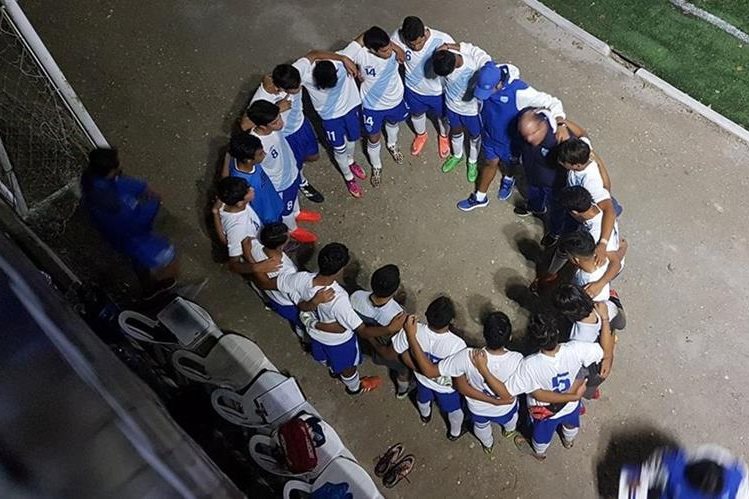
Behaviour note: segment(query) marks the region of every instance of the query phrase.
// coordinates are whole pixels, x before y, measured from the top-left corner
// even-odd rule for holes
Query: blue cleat
[[[498,192],[498,198],[503,201],[505,201],[511,197],[515,183],[515,178],[511,177],[504,176],[502,179],[500,188]]]
[[[484,201],[478,201],[476,197],[475,193],[471,193],[468,198],[457,203],[457,207],[462,211],[466,212],[471,211],[475,209],[487,206],[489,201],[487,197]]]

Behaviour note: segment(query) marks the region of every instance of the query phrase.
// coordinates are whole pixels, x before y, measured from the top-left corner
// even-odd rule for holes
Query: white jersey
[[[582,224],[586,231],[593,237],[594,241],[599,241],[601,237],[602,224],[603,218],[603,211],[598,207],[598,213],[590,219],[584,221]],[[613,229],[611,235],[608,240],[607,247],[606,246],[607,251],[617,251],[619,248],[620,239],[619,234],[618,223],[615,219]]]
[[[469,384],[474,388],[492,397],[498,396],[489,388],[482,376],[472,362],[470,356],[472,349],[467,348],[441,361],[438,366],[441,375],[451,377],[457,377],[465,375]],[[523,359],[523,355],[517,352],[507,351],[500,355],[487,352],[487,363],[489,371],[504,384],[516,370]],[[498,417],[506,415],[516,407],[517,399],[513,404],[501,405],[496,405],[466,397],[466,402],[471,413],[487,417]]]
[[[256,238],[258,233],[262,227],[261,221],[248,202],[244,210],[237,212],[229,212],[225,211],[226,206],[223,207],[219,213],[221,225],[226,236],[227,242],[228,255],[231,257],[243,256],[242,243],[246,238]]]
[[[452,332],[438,333],[431,330],[428,326],[417,322],[417,332],[416,337],[419,344],[430,361],[436,364],[466,347],[465,341]],[[416,379],[424,386],[440,393],[453,393],[452,378],[444,375],[434,379],[429,378],[418,372],[414,372]],[[405,331],[401,331],[392,338],[393,349],[399,354],[405,352],[409,347]]]
[[[281,266],[279,270],[267,273],[269,279],[277,278],[280,274],[292,274],[298,271],[296,266],[286,253],[281,253]],[[267,296],[276,303],[283,306],[295,305],[295,302],[289,294],[276,290],[264,290]],[[258,243],[251,246],[251,254],[256,263],[269,259],[268,255],[266,254],[262,245]]]
[[[578,268],[572,278],[572,283],[582,287],[592,282],[595,282],[601,279],[607,270],[611,260],[607,260],[601,266],[592,272],[587,272]],[[610,285],[608,282],[597,296],[593,297],[593,301],[597,302],[606,301],[610,298]]]
[[[391,36],[391,41],[405,51],[405,84],[411,90],[420,95],[427,96],[437,96],[443,93],[442,81],[434,72],[431,66],[431,57],[436,49],[445,43],[454,43],[454,39],[446,33],[426,27],[430,35],[421,50],[415,51],[409,48],[401,37],[400,30],[396,30]]]
[[[399,65],[394,52],[386,59],[379,57],[355,41],[353,41],[339,53],[349,57],[359,66],[361,79],[360,92],[363,108],[378,111],[391,109],[399,105],[403,99],[404,93],[404,87],[398,69]]]
[[[385,326],[389,325],[393,318],[403,312],[403,308],[393,299],[389,300],[386,304],[379,306],[373,304],[371,300],[372,293],[364,290],[360,290],[353,293],[350,297],[351,304],[357,314],[361,317],[365,324],[373,326]]]
[[[341,117],[361,104],[361,100],[358,87],[354,78],[348,74],[343,63],[338,61],[331,61],[336,68],[337,82],[333,88],[325,89],[320,89],[315,85],[313,74],[314,65],[304,56],[293,64],[300,72],[302,84],[309,94],[313,107],[323,120],[329,120]]]
[[[361,326],[363,322],[353,309],[349,300],[349,295],[337,282],[333,282],[329,287],[336,293],[332,301],[318,305],[316,312],[319,322],[326,323],[336,322],[347,330],[342,333],[331,333],[320,331],[314,328],[308,328],[307,332],[311,338],[323,344],[331,346],[340,345],[351,339],[354,335],[355,330]],[[281,291],[298,298],[298,301],[308,301],[312,299],[317,291],[324,288],[324,286],[313,286],[313,280],[317,275],[309,272],[298,272],[294,274],[280,274],[277,279],[277,288]]]
[[[491,57],[482,49],[469,43],[460,43],[460,49],[457,53],[462,57],[463,63],[460,68],[455,68],[453,72],[444,78],[445,86],[445,104],[447,108],[458,114],[466,116],[474,116],[479,114],[479,102],[473,95],[473,89],[478,70],[486,63],[491,61]]]
[[[281,192],[290,187],[296,180],[299,175],[299,171],[294,154],[287,140],[281,133],[274,131],[267,135],[260,135],[254,132],[252,133],[259,138],[263,146],[266,156],[262,164],[263,169],[266,173],[277,192]]]
[[[281,113],[284,124],[284,126],[281,132],[283,136],[288,136],[294,133],[300,129],[304,121],[302,95],[301,91],[295,94],[289,94],[284,91],[279,89],[278,93],[271,93],[266,90],[261,83],[252,98],[250,103],[260,100],[264,100],[275,104],[287,98],[291,104],[291,108]]]
[[[584,169],[579,171],[568,170],[567,177],[567,182],[568,186],[582,186],[590,193],[595,203],[597,203],[611,198],[609,191],[605,188],[599,166],[595,160],[591,159]],[[586,137],[580,138],[590,147],[592,142]]]
[[[524,358],[517,370],[508,380],[506,384],[507,389],[514,397],[526,392],[528,407],[548,405],[549,404],[536,400],[530,393],[537,390],[548,390],[563,393],[567,392],[574,382],[581,367],[600,362],[603,357],[603,351],[598,343],[589,343],[576,341],[559,344],[559,350],[552,356],[539,352]],[[553,415],[550,419],[556,419],[571,413],[578,405],[579,401],[567,403],[560,411]]]
[[[598,341],[602,325],[602,320],[597,311],[594,310],[596,321],[595,323],[589,323],[578,321],[572,324],[569,337],[570,340],[588,342],[590,343]],[[610,301],[606,302],[609,320],[613,319],[618,314],[618,310],[615,304]]]

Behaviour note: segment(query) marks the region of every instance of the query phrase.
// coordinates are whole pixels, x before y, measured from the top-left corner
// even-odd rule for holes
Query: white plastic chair
[[[291,480],[286,483],[283,490],[284,499],[290,499],[293,491],[297,491],[310,494],[324,487],[341,487],[346,486],[347,492],[351,493],[354,499],[384,499],[369,475],[355,460],[347,457],[338,457],[331,461],[318,477],[311,484],[297,480]]]
[[[274,456],[279,454],[278,449],[279,445],[276,431],[271,436],[258,434],[252,436],[249,442],[249,451],[252,458],[261,468],[272,474],[285,477],[292,477],[300,480],[313,481],[327,466],[332,460],[338,457],[344,457],[355,459],[353,455],[345,446],[336,432],[329,424],[320,419],[319,425],[325,438],[325,443],[316,448],[318,461],[317,466],[308,472],[300,474],[293,474],[285,467],[285,463],[279,463]],[[310,413],[296,416],[302,419],[310,419]]]
[[[244,390],[238,392],[220,387],[211,393],[211,403],[218,414],[229,422],[242,426],[254,428],[262,433],[269,434],[278,426],[300,412],[306,412],[311,414],[318,415],[317,411],[307,401],[295,379],[275,371],[270,370],[261,372]]]
[[[275,366],[267,358],[257,344],[245,337],[235,334],[227,334],[222,336],[206,355],[202,356],[192,351],[183,349],[175,351],[172,357],[173,366],[180,374],[191,380],[227,388],[234,390],[239,390],[248,385],[262,370],[276,370]]]

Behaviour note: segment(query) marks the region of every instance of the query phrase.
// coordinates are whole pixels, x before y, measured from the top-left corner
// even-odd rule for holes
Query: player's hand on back
[[[605,285],[602,281],[594,281],[584,286],[584,289],[588,295],[592,298],[594,298],[601,293]]]
[[[407,336],[415,336],[417,331],[416,322],[416,315],[408,315],[405,319],[403,326],[402,326],[405,331]]]
[[[278,271],[281,267],[281,256],[275,255],[254,265],[254,271],[257,273],[269,273]]]
[[[606,261],[607,257],[607,243],[603,242],[599,242],[596,246],[594,252],[594,262],[596,266],[600,266]]]
[[[359,68],[353,60],[348,57],[344,56],[342,62],[346,70],[349,75],[355,77],[355,78],[359,76]]]
[[[482,349],[472,349],[470,355],[471,360],[474,365],[479,371],[483,373],[487,368],[487,357],[486,352]]]
[[[443,44],[439,46],[436,50],[437,51],[452,50],[459,50],[460,48],[459,44],[455,43],[443,43]]]
[[[583,382],[579,384],[580,385],[574,390],[574,394],[577,400],[578,400],[582,399],[585,392],[587,388],[587,383],[588,379],[586,377]]]
[[[282,113],[291,109],[292,105],[290,98],[287,97],[277,102],[277,106],[279,107],[279,112],[281,112]]]
[[[594,307],[598,314],[602,320],[607,322],[609,321],[608,308],[606,302],[595,302]]]
[[[213,214],[219,215],[221,209],[224,205],[224,204],[220,199],[216,198],[213,205],[211,210]]]
[[[391,44],[392,48],[396,55],[396,59],[399,64],[403,64],[405,62],[406,58],[405,51],[400,47],[391,42]]]
[[[613,354],[612,356],[604,357],[602,361],[599,374],[601,378],[607,378],[611,371],[613,362]]]
[[[562,126],[563,125],[558,125],[555,133],[555,137],[558,144],[559,143],[566,141],[570,138],[570,134],[568,129],[566,125]]]
[[[314,306],[318,306],[321,304],[329,302],[333,300],[335,296],[335,292],[331,287],[327,287],[321,289],[316,292],[311,301]]]
[[[405,312],[401,312],[392,319],[387,328],[391,333],[395,333],[399,331],[403,328],[406,321],[408,317]]]

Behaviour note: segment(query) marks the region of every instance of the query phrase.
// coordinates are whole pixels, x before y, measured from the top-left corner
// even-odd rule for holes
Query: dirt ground
[[[238,330],[256,340],[277,365],[289,369],[366,468],[390,443],[401,441],[417,458],[417,469],[387,497],[537,497],[586,498],[613,491],[617,464],[671,438],[690,444],[714,441],[746,455],[748,406],[742,380],[749,379],[747,320],[749,316],[746,178],[749,148],[586,48],[514,0],[450,3],[422,0],[381,2],[192,0],[156,2],[70,0],[66,2],[29,0],[22,2],[35,26],[107,138],[120,147],[127,172],[145,177],[163,194],[166,216],[165,230],[179,246],[186,279],[210,278],[200,300],[223,327]],[[525,80],[562,99],[569,116],[588,129],[600,154],[607,160],[617,198],[625,205],[620,228],[630,243],[627,268],[615,283],[627,309],[629,325],[619,341],[613,374],[604,386],[602,400],[591,403],[575,448],[567,451],[555,442],[545,464],[521,455],[495,431],[498,444],[489,459],[470,434],[451,444],[439,417],[423,427],[412,404],[395,400],[391,387],[357,398],[348,398],[342,387],[302,353],[284,324],[267,312],[241,282],[213,260],[204,220],[207,190],[220,147],[225,144],[231,124],[262,73],[313,48],[337,48],[374,23],[391,30],[410,14],[419,15],[430,25],[483,47],[497,59],[518,65]],[[521,335],[530,305],[518,291],[531,280],[542,230],[538,221],[516,218],[511,205],[493,198],[488,208],[464,214],[454,204],[471,191],[463,170],[442,175],[434,139],[420,158],[409,157],[402,167],[384,157],[385,179],[377,192],[367,185],[365,198],[356,201],[347,194],[337,172],[325,158],[307,169],[307,175],[327,196],[318,233],[322,242],[346,242],[356,259],[359,285],[367,285],[371,271],[386,262],[399,264],[408,296],[407,309],[420,314],[437,293],[452,296],[459,310],[458,324],[474,339],[480,335],[479,314],[489,306],[507,312]],[[401,130],[402,147],[407,149],[412,133]],[[364,373],[384,372],[367,362]]]

